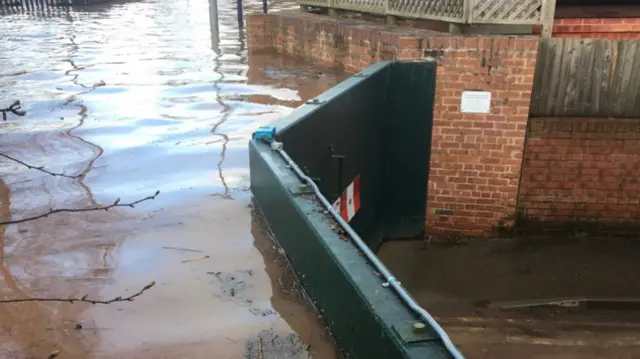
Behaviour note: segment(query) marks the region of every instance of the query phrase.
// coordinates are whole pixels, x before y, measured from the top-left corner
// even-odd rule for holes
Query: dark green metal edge
[[[294,110],[287,116],[280,118],[271,125],[276,127],[276,135],[280,134],[296,123],[302,121],[322,106],[326,105],[344,93],[366,80],[367,77],[376,73],[393,64],[393,62],[387,61],[382,61],[368,67],[359,73],[352,76],[346,79],[337,85],[308,101]],[[316,99],[317,103],[313,104]]]
[[[307,196],[296,195],[290,190],[301,186],[301,181],[286,165],[280,156],[265,144],[250,141],[250,157],[251,186],[254,197],[273,233],[285,252],[307,293],[320,313],[346,358],[380,359],[411,358],[450,358],[449,354],[433,333],[422,333],[416,336],[409,333],[412,324],[419,319],[396,295],[391,289],[382,285],[383,281],[376,274],[375,270],[351,242],[343,240],[336,231],[333,219],[322,209],[319,202]]]

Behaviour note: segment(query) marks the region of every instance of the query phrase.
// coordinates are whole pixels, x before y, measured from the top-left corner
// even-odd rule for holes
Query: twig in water
[[[200,250],[188,249],[190,248],[174,247],[165,247],[167,246],[161,248],[169,250],[176,250],[192,252],[200,253],[204,252]]]
[[[142,202],[150,200],[154,200],[160,193],[159,189],[153,196],[149,196],[130,203],[120,203],[120,198],[118,198],[111,204],[107,206],[101,206],[84,208],[74,209],[70,208],[52,209],[48,212],[43,214],[31,217],[28,217],[16,220],[4,221],[0,221],[0,225],[5,225],[21,223],[29,221],[47,217],[52,214],[64,212],[84,212],[105,210],[106,211],[112,208],[117,207],[129,207],[134,208],[138,204]]]
[[[75,302],[85,302],[93,304],[110,304],[116,302],[133,301],[137,297],[141,295],[146,291],[153,287],[156,283],[152,281],[136,293],[128,297],[124,297],[119,296],[108,300],[95,300],[87,299],[88,295],[84,295],[83,297],[79,298],[26,298],[12,299],[0,300],[0,303],[32,302],[36,301],[41,302],[68,302],[72,304]]]
[[[188,263],[186,262],[196,261],[204,259],[207,259],[211,257],[209,255],[205,255],[205,256],[194,258],[187,259],[182,261],[182,263]]]
[[[78,178],[82,176],[82,174],[76,175],[68,175],[61,173],[52,172],[45,169],[44,170],[44,166],[34,166],[17,159],[3,153],[0,153],[0,156],[3,157],[20,164],[30,169],[32,169],[40,171],[48,174],[53,176],[57,176],[75,179],[76,178]]]
[[[0,109],[1,114],[2,112],[3,121],[7,121],[7,113],[9,112],[14,114],[18,116],[23,116],[27,113],[21,108],[21,104],[19,100],[16,100],[16,101],[9,106],[10,107]]]

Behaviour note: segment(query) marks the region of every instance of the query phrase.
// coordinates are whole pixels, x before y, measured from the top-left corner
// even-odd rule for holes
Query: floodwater
[[[23,118],[11,115],[1,124],[0,153],[63,176],[55,176],[1,157],[0,162],[0,221],[17,220],[57,210],[107,206],[120,198],[119,206],[106,211],[62,212],[43,218],[0,227],[0,299],[39,298],[80,298],[105,300],[133,295],[154,280],[155,285],[131,301],[102,304],[51,302],[0,303],[0,358],[46,358],[53,350],[60,350],[59,358],[303,358],[336,359],[336,350],[313,310],[300,298],[288,268],[252,209],[249,181],[247,143],[253,130],[286,114],[307,99],[333,86],[346,75],[319,71],[308,65],[270,55],[248,55],[244,31],[238,27],[234,0],[218,0],[217,14],[206,0],[143,0],[114,2],[87,8],[46,10],[0,10],[0,108],[18,99],[27,113]],[[246,12],[259,10],[260,2],[245,1]],[[131,208],[122,205],[152,196],[159,190],[160,194]],[[275,3],[274,8],[294,7],[294,3]]]
[[[542,359],[573,358],[580,359],[639,358],[640,349],[640,282],[634,279],[640,268],[640,242],[636,239],[625,240],[609,238],[530,238],[526,238],[438,242],[412,241],[394,241],[383,244],[377,254],[420,304],[434,315],[466,357],[492,359],[531,358]],[[590,305],[573,305],[570,300],[598,299]],[[553,301],[566,301],[559,306]]]

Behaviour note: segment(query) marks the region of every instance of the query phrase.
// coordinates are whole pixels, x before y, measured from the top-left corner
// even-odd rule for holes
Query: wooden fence
[[[597,117],[640,118],[640,40],[574,39],[552,38],[550,39],[541,39],[534,83],[530,113],[534,117]]]
[[[348,10],[372,14],[408,18],[443,21],[464,24],[535,25],[553,21],[556,0],[298,0],[299,4],[305,6],[314,6],[339,10]]]

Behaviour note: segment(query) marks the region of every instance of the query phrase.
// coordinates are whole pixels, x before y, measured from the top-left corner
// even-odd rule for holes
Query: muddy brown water
[[[640,353],[640,283],[635,279],[640,267],[640,242],[636,239],[621,240],[609,238],[524,238],[520,239],[456,241],[431,243],[424,241],[399,241],[384,243],[377,254],[422,306],[430,311],[468,358],[537,358],[541,359],[564,358],[602,359],[609,358],[639,358]],[[613,303],[595,308],[547,306],[505,310],[500,308],[507,305],[544,303],[551,299],[580,298],[584,297],[608,300],[624,298],[638,300],[632,310]]]
[[[0,106],[19,98],[28,115],[1,123],[0,152],[54,172],[84,176],[80,178],[55,177],[4,159],[0,160],[0,220],[19,219],[57,208],[78,208],[111,204],[118,197],[124,204],[162,191],[157,198],[129,208],[116,208],[108,211],[55,214],[43,219],[0,227],[0,299],[35,297],[107,299],[134,294],[152,280],[157,284],[134,301],[102,305],[36,302],[0,304],[0,358],[46,358],[52,350],[60,350],[59,358],[303,358],[336,359],[336,349],[313,310],[301,299],[289,270],[253,212],[249,184],[247,143],[253,130],[286,114],[307,99],[331,87],[346,75],[319,71],[308,65],[270,55],[248,56],[244,31],[236,23],[235,0],[218,0],[218,14],[213,13],[207,0],[116,1],[95,7],[46,11],[0,10]],[[258,10],[261,2],[245,1],[247,12]],[[296,4],[272,2],[271,7],[286,8]]]

